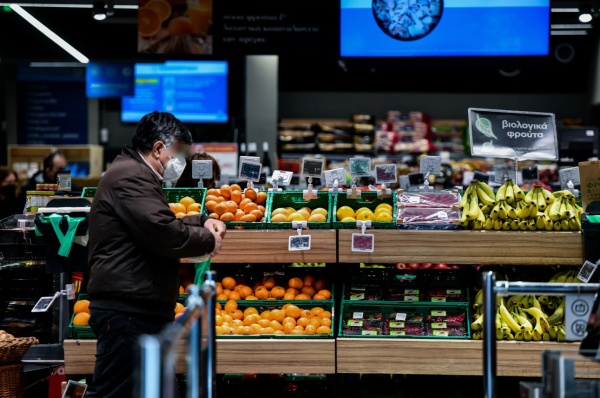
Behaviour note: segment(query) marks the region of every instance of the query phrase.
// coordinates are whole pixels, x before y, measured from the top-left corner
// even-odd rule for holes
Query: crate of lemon
[[[284,338],[322,338],[333,338],[334,313],[332,303],[324,303],[319,306],[302,305],[301,303],[276,304],[264,305],[259,306],[249,302],[238,302],[231,300],[223,305],[217,303],[216,310],[216,330],[217,338]]]
[[[267,229],[287,229],[292,228],[292,221],[306,221],[309,229],[331,229],[331,199],[328,191],[319,191],[317,198],[307,201],[303,199],[303,191],[286,191],[273,193],[269,197],[267,201]]]
[[[347,192],[340,192],[335,196],[333,209],[336,221],[333,222],[334,229],[356,229],[356,220],[371,221],[371,227],[377,229],[396,229],[397,210],[395,205],[396,201],[396,192],[392,191],[392,198],[378,199],[377,192],[362,191],[360,199],[351,199],[347,197]]]

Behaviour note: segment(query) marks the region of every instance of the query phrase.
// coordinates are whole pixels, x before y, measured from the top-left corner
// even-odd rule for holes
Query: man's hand
[[[210,254],[211,257],[215,257],[219,252],[222,246],[222,239],[220,235],[216,233],[213,233],[213,235],[215,239],[215,244],[214,249]]]
[[[224,223],[218,220],[211,218],[210,218],[204,222],[204,228],[206,228],[214,234],[218,234],[221,238],[224,238],[226,234],[226,227]]]

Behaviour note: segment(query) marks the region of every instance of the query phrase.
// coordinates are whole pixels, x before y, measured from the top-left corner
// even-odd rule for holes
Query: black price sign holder
[[[302,163],[302,168],[301,177],[308,177],[308,185],[307,189],[303,191],[303,196],[304,200],[309,201],[318,197],[317,191],[313,189],[313,177],[321,178],[323,173],[323,159],[317,159],[303,158]]]
[[[523,160],[543,160],[556,161],[558,157],[557,136],[555,118],[554,114],[550,113],[515,111],[475,108],[469,108],[468,112],[469,122],[469,132],[472,156],[514,159],[515,177],[518,170],[518,161]]]

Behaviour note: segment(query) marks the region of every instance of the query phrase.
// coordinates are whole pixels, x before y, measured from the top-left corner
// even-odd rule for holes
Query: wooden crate
[[[384,230],[370,230],[366,232],[374,235],[375,252],[371,253],[351,252],[351,236],[357,230],[340,230],[338,248],[340,263],[436,263],[459,264],[494,264],[517,265],[582,265],[584,261],[583,240],[580,232],[538,231],[515,232],[511,231],[452,231]]]
[[[431,340],[351,338],[337,338],[337,373],[407,374],[440,375],[462,375],[481,376],[483,372],[483,341],[467,340]],[[571,350],[576,356],[580,343],[535,342],[499,341],[497,345],[497,376],[528,377],[541,377],[541,366],[542,352],[546,350]],[[600,364],[583,359],[576,363],[576,377],[587,378],[600,378]]]
[[[335,340],[304,339],[300,340],[250,339],[237,340],[217,339],[217,373],[221,374],[226,373],[321,373],[333,374],[336,370],[335,361]],[[96,346],[97,340],[65,340],[64,347],[65,370],[67,374],[93,374],[95,362]],[[177,350],[177,356],[176,373],[185,373],[185,348],[184,344],[179,344]],[[257,358],[263,357],[266,352],[269,357],[268,361],[257,361]]]
[[[312,262],[335,263],[337,259],[336,252],[336,230],[304,230],[302,234],[311,235],[311,249],[307,251],[288,251],[289,237],[297,234],[297,230],[228,230],[221,249],[218,255],[212,259],[212,263],[250,263],[254,262],[267,263],[284,263],[299,262],[303,263]],[[181,262],[189,262],[186,258]]]

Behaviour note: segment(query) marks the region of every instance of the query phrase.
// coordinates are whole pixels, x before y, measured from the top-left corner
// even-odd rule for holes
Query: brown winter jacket
[[[166,201],[161,181],[142,159],[138,153],[126,146],[121,154],[117,157],[100,181],[91,208],[89,234],[89,282],[87,287],[92,309],[96,308],[172,319],[180,285],[178,259],[203,255],[214,250],[215,239],[211,232],[203,226],[207,216],[201,215],[176,218]]]

